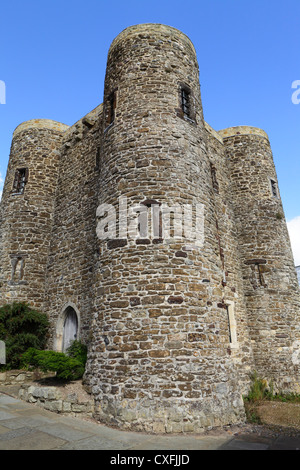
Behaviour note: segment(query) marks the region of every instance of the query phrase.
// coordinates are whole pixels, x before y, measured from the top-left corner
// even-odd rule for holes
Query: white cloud
[[[298,216],[288,222],[287,223],[289,233],[291,241],[292,248],[294,256],[295,265],[298,266],[300,265],[300,216]]]

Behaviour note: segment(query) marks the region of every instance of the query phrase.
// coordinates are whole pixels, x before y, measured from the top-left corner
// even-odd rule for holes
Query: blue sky
[[[18,124],[29,119],[40,118],[52,119],[71,125],[102,102],[103,88],[107,54],[111,42],[122,30],[131,25],[141,23],[162,23],[178,28],[190,37],[196,48],[200,70],[200,78],[205,120],[216,130],[237,125],[248,125],[263,128],[268,134],[271,142],[286,217],[288,221],[296,264],[300,264],[300,215],[298,182],[300,173],[299,142],[300,105],[292,103],[292,82],[300,80],[299,59],[300,31],[300,0],[180,0],[134,0],[109,2],[102,0],[53,0],[49,2],[42,0],[11,0],[2,3],[0,8],[1,26],[0,35],[1,45],[0,80],[6,84],[6,104],[0,104],[0,185],[6,173],[12,134]]]

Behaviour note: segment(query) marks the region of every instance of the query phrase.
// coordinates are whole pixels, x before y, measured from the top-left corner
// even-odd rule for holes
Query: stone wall
[[[219,287],[219,306],[227,310],[227,323],[230,339],[227,352],[231,357],[238,371],[237,375],[233,376],[238,388],[243,394],[247,393],[249,382],[249,373],[255,368],[248,322],[246,321],[247,315],[245,300],[243,280],[243,274],[240,257],[234,209],[232,201],[231,175],[226,156],[226,150],[224,146],[222,137],[206,125],[207,129],[207,146],[211,169],[211,177],[213,181],[214,189],[213,195],[215,211],[216,235],[218,241],[219,255],[222,263],[223,279]]]
[[[38,119],[19,126],[14,133],[9,162],[1,203],[1,248],[2,254],[0,262],[1,266],[0,293],[0,304],[17,300],[28,301],[33,306],[42,310],[44,306],[45,290],[45,277],[49,251],[59,160],[60,156],[59,151],[63,132],[67,126]],[[18,192],[14,189],[16,174],[19,169],[26,170],[26,182],[22,191]]]
[[[108,54],[103,103],[70,127],[48,120],[34,120],[23,123],[15,130],[0,210],[0,304],[14,300],[25,300],[48,313],[51,324],[50,348],[61,351],[65,320],[71,308],[78,319],[78,338],[88,345],[89,354],[84,381],[95,402],[94,415],[103,422],[129,429],[156,432],[196,432],[206,427],[243,422],[245,418],[242,397],[249,389],[251,372],[256,369],[260,375],[274,381],[279,389],[299,391],[300,335],[300,295],[268,134],[254,127],[240,126],[216,132],[203,119],[197,58],[193,44],[182,32],[168,26],[147,24],[128,27],[113,41]],[[46,390],[24,388],[22,392],[26,399],[44,404],[57,411],[72,410],[71,402]],[[27,169],[25,190],[19,194],[13,193],[17,169]],[[183,208],[188,206],[193,212],[191,227],[197,231],[176,232],[184,221]],[[178,210],[168,233],[162,222],[168,208]],[[115,220],[116,233],[108,231]]]
[[[81,415],[93,417],[94,407],[93,399],[85,393],[81,393],[65,390],[64,388],[51,386],[41,386],[34,384],[23,384],[20,388],[18,396],[23,400],[36,405],[53,412],[67,414],[74,416]]]
[[[52,327],[52,336],[49,342],[50,346],[60,350],[64,316],[67,307],[71,306],[75,309],[79,323],[79,339],[86,343],[89,341],[90,329],[90,322],[93,311],[93,281],[94,267],[99,256],[96,244],[96,219],[97,193],[99,174],[99,122],[102,122],[102,105],[72,126],[64,135],[61,150],[61,157],[58,172],[58,178],[51,243],[47,269],[45,308],[50,318]]]
[[[176,204],[181,208],[188,204],[195,209],[197,204],[205,206],[204,223],[205,241],[200,247],[190,236],[175,237],[144,235],[137,239],[124,236],[122,240],[99,239],[100,256],[96,269],[94,298],[95,310],[91,331],[93,335],[90,347],[85,380],[96,399],[95,413],[101,421],[133,429],[160,432],[194,432],[201,428],[244,420],[244,413],[241,392],[246,386],[245,382],[246,368],[240,376],[238,363],[246,362],[249,355],[249,345],[234,352],[230,345],[228,315],[224,299],[224,271],[218,235],[216,204],[207,147],[207,135],[202,113],[197,61],[194,49],[187,37],[175,29],[158,25],[145,25],[126,29],[113,43],[109,52],[105,85],[99,194],[99,205],[105,203],[115,207],[119,224],[118,201],[121,196],[127,198],[128,207],[156,204],[172,207]],[[180,92],[182,84],[190,90],[193,109],[189,120],[181,113]],[[240,294],[233,277],[228,292],[228,300]],[[116,96],[113,122],[108,121],[112,93]],[[230,229],[223,242],[230,245]]]
[[[299,346],[300,295],[287,227],[284,215],[272,153],[267,135],[261,131],[250,132],[248,127],[228,129],[223,133],[227,159],[231,176],[231,192],[241,260],[249,330],[252,342],[255,360],[255,368],[260,375],[273,381],[278,390],[300,391]]]
[[[0,385],[19,385],[33,380],[37,377],[36,376],[35,372],[28,371],[24,370],[8,370],[10,371],[6,371],[0,372]]]

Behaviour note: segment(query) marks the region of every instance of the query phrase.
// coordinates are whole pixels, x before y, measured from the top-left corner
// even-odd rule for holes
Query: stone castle
[[[0,302],[25,301],[48,314],[51,322],[50,349],[62,351],[75,337],[88,345],[88,360],[83,382],[95,400],[97,419],[127,429],[155,432],[194,432],[207,427],[244,422],[243,396],[249,389],[251,372],[255,370],[279,390],[300,391],[300,303],[299,288],[268,135],[256,127],[240,126],[216,132],[204,121],[201,101],[198,65],[194,46],[186,35],[174,28],[158,24],[143,24],[127,28],[114,39],[108,53],[103,103],[72,126],[44,119],[30,120],[19,125],[14,132],[1,205],[0,264]],[[162,206],[172,207],[203,207],[203,243],[198,243],[189,233],[173,235],[178,218],[174,210],[171,231],[166,235],[161,220]],[[150,224],[154,206],[158,215],[158,231],[140,233],[138,210],[130,222],[137,223],[138,236],[133,237],[120,222],[126,220],[126,210],[119,203],[126,199],[127,206],[140,207]],[[107,236],[98,237],[97,226],[107,220]],[[116,208],[112,216],[107,216],[98,207]],[[117,230],[109,230],[115,221]]]

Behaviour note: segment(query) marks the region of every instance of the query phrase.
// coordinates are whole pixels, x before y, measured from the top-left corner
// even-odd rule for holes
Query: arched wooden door
[[[78,320],[77,315],[75,311],[72,307],[69,306],[66,310],[63,331],[63,346],[62,348],[63,352],[67,352],[66,351],[73,341],[77,339],[78,333]]]

